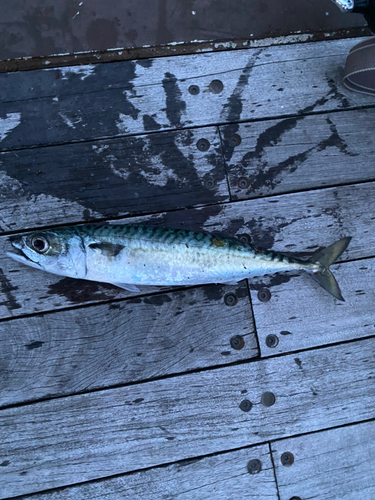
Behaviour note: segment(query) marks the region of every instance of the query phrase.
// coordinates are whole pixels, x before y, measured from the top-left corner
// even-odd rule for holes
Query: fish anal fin
[[[136,286],[132,284],[127,284],[115,282],[111,282],[113,285],[128,291],[133,292],[140,292],[140,289]]]

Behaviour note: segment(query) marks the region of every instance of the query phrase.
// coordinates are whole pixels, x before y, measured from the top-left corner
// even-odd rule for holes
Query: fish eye
[[[32,239],[31,244],[34,250],[38,252],[39,253],[45,253],[49,248],[49,244],[46,238],[45,238],[41,236],[37,236]]]

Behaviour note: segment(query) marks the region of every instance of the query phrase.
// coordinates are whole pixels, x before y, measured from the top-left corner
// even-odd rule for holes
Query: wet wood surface
[[[364,435],[374,432],[368,420],[374,419],[374,263],[375,177],[372,133],[375,99],[346,91],[341,84],[343,64],[354,39],[276,47],[15,73],[0,74],[0,497],[69,498],[237,498],[245,491],[269,500],[312,497],[349,499],[359,496],[359,467],[344,477],[347,466],[333,468],[347,450],[359,456]],[[247,239],[254,245],[306,257],[345,236],[353,237],[348,248],[332,268],[347,301],[336,301],[306,274],[269,275],[229,286],[212,285],[186,288],[141,287],[140,292],[128,292],[111,285],[60,277],[18,264],[7,256],[10,235],[41,228],[109,219],[220,233]],[[279,454],[287,443],[303,458],[297,468],[280,466]],[[363,474],[375,476],[370,448]],[[319,491],[320,458],[324,454],[327,471]],[[262,469],[250,475],[247,461],[258,458]],[[257,293],[267,287],[271,299],[262,303]],[[363,495],[372,492],[373,482],[363,483]],[[225,298],[234,293],[235,305],[228,306]],[[243,400],[251,401],[250,411],[243,411]],[[336,446],[348,436],[348,447]],[[318,450],[321,441],[326,447],[324,453]]]
[[[277,478],[280,500],[288,500],[294,495],[298,495],[302,498],[313,498],[321,499],[330,498],[336,500],[351,500],[359,497],[371,499],[375,494],[375,480],[374,473],[375,447],[372,438],[375,433],[375,425],[373,421],[366,423],[330,430],[315,434],[290,439],[272,444],[272,449]],[[285,451],[293,453],[295,463],[288,467],[281,464],[281,456]]]
[[[256,357],[258,352],[247,285],[245,281],[235,286],[208,286],[176,292],[148,296],[97,306],[19,319],[10,323],[0,323],[0,365],[5,372],[14,375],[3,379],[0,397],[0,406],[36,399],[64,395],[159,377],[212,366],[217,366]],[[19,372],[16,366],[23,366]]]
[[[268,500],[278,500],[276,485],[274,479],[274,472],[268,445],[262,445],[210,457],[177,463],[170,466],[143,471],[104,481],[89,483],[81,486],[69,488],[51,493],[28,496],[24,497],[39,500],[101,500],[105,498],[109,500],[115,500],[119,498],[127,500],[152,500],[159,499],[200,500],[205,497],[214,500],[235,500],[243,495],[244,491],[251,492],[251,498],[260,498]],[[248,473],[248,464],[253,461],[260,461],[262,470],[253,474]]]
[[[227,450],[267,441],[342,425],[375,417],[374,405],[375,385],[369,381],[374,375],[375,343],[370,339],[256,362],[212,370],[119,388],[51,400],[2,410],[0,426],[0,454],[8,459],[2,483],[2,498],[85,481]],[[262,405],[262,396],[269,391],[276,397],[273,406]]]

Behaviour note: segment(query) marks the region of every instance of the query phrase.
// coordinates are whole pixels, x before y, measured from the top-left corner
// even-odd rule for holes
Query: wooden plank
[[[329,41],[204,54],[124,62],[32,71],[27,73],[27,78],[20,72],[0,75],[0,101],[2,105],[0,135],[2,149],[20,148],[35,145],[58,143],[179,128],[310,113],[314,111],[327,111],[375,104],[375,98],[350,92],[342,86],[342,72],[347,54],[358,39]],[[215,94],[216,88],[209,85],[216,79],[223,83],[223,90]],[[190,85],[197,85],[201,91],[195,95],[189,92]]]
[[[280,500],[288,500],[292,497],[339,500],[354,500],[358,498],[370,499],[375,497],[375,446],[373,438],[375,434],[375,421],[336,429],[315,434],[289,439],[283,441],[272,443],[272,448],[277,478]],[[293,466],[287,467],[281,464],[280,458],[283,452],[291,452],[294,456]]]
[[[323,292],[320,287],[313,284],[311,278],[306,274],[299,276],[281,276],[250,283],[253,309],[262,356],[266,356],[353,339],[371,336],[375,334],[375,312],[374,308],[375,294],[373,283],[373,278],[375,270],[375,259],[366,259],[332,266],[332,270],[339,283],[345,299],[344,303],[333,299]],[[259,289],[266,287],[271,284],[271,299],[266,303],[259,300],[257,295]],[[277,337],[270,340],[269,334]],[[272,346],[266,344],[273,340]]]
[[[57,396],[122,384],[205,367],[221,365],[258,356],[258,351],[246,281],[237,286],[208,286],[92,307],[15,320],[10,323],[0,323],[0,364],[3,373],[1,387],[0,406],[53,396]],[[239,335],[244,345],[237,350],[231,346],[231,338]],[[234,294],[238,301],[234,306],[226,306],[225,299],[227,293]]]
[[[364,109],[344,112],[309,116],[303,115],[282,119],[241,124],[234,139],[230,126],[222,128],[224,149],[224,154],[226,159],[232,200],[245,199],[268,195],[350,183],[374,179],[375,145],[371,139],[375,114],[375,109]],[[242,142],[234,148],[232,142],[236,139]]]
[[[219,134],[216,127],[183,131],[151,134],[144,136],[32,149],[0,154],[0,231],[17,230],[51,224],[63,224],[76,221],[118,216],[122,215],[167,210],[203,204],[210,204],[229,199],[227,180],[223,164]],[[197,142],[201,139],[207,140],[209,148],[203,152],[198,149]]]
[[[184,459],[197,457],[303,433],[325,429],[375,417],[374,402],[375,395],[374,368],[375,343],[373,338],[341,345],[273,358],[109,390],[55,399],[34,404],[5,409],[0,412],[0,455],[8,464],[3,468],[1,498],[24,494],[105,477]],[[260,403],[265,391],[274,393],[276,401],[273,406],[267,407]],[[254,404],[250,411],[243,411],[240,407],[245,399]]]
[[[38,500],[100,500],[104,499],[109,500],[142,500],[170,499],[179,500],[200,500],[205,497],[214,500],[236,500],[243,497],[245,491],[247,498],[273,500],[278,500],[273,468],[268,445],[261,445],[215,456],[182,462],[165,467],[134,473],[113,479],[85,484],[49,493],[37,494],[27,498],[34,498]],[[252,460],[258,460],[262,463],[260,473],[249,474],[247,464]]]
[[[165,213],[131,219],[138,221],[150,221],[155,225],[196,230],[218,231],[231,236],[249,233],[254,244],[282,251],[297,251],[306,254],[328,245],[343,236],[351,235],[353,239],[342,260],[357,259],[374,256],[375,236],[369,229],[375,216],[375,183],[361,184],[272,197],[266,199],[250,200],[240,202]],[[132,295],[111,285],[62,278],[27,267],[14,261],[4,254],[10,249],[8,240],[4,235],[0,240],[0,318],[6,318],[28,314],[109,300]],[[307,292],[306,303],[310,302],[316,284],[312,283]],[[147,294],[161,289],[146,287],[142,287],[142,293]],[[298,289],[298,279],[292,281]],[[323,290],[318,291],[328,300]],[[365,212],[363,206],[368,207]]]

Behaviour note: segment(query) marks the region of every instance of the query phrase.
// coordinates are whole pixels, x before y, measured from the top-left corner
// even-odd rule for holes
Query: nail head
[[[250,184],[249,180],[245,177],[242,177],[238,179],[238,187],[241,189],[246,189],[248,188]]]
[[[240,241],[245,244],[250,245],[251,243],[251,239],[250,235],[244,233],[237,236]]]
[[[208,150],[210,148],[210,144],[208,140],[206,139],[202,138],[198,140],[196,145],[199,151],[204,152]]]
[[[224,297],[224,303],[228,306],[233,306],[237,304],[238,300],[237,296],[233,293],[227,293]]]
[[[279,341],[278,337],[277,336],[273,334],[269,334],[266,338],[266,346],[270,348],[274,348],[278,345]]]
[[[271,296],[271,292],[266,288],[264,288],[259,290],[257,296],[260,302],[267,302],[270,300]]]
[[[240,335],[235,335],[237,336],[233,336],[230,340],[231,347],[236,350],[242,350],[245,344],[243,337]]]
[[[191,95],[195,95],[199,94],[200,90],[198,85],[190,85],[188,90]]]
[[[228,140],[228,142],[231,147],[235,147],[241,144],[241,137],[237,134],[233,134]]]
[[[249,461],[247,465],[247,469],[250,474],[256,474],[260,472],[262,468],[262,464],[260,460],[258,459],[253,459]]]
[[[294,462],[294,455],[290,452],[285,452],[281,455],[280,459],[283,466],[287,466],[287,467],[291,466]]]
[[[207,189],[214,189],[216,187],[216,183],[215,179],[211,177],[207,177],[204,183],[204,184]]]
[[[249,400],[245,399],[240,403],[239,407],[242,411],[247,412],[249,412],[252,408],[252,404]]]

